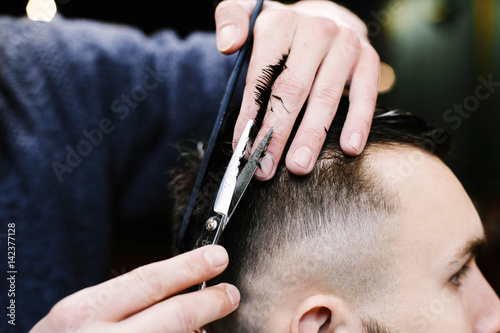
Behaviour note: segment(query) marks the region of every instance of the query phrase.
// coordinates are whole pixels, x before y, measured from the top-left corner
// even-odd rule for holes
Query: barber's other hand
[[[223,284],[206,288],[201,291],[178,294],[189,287],[210,279],[221,273],[228,264],[228,254],[221,246],[206,246],[168,260],[147,265],[93,287],[87,288],[65,298],[55,305],[51,310],[30,332],[34,333],[65,332],[65,333],[134,332],[146,333],[153,332],[175,332],[190,333],[202,326],[228,315],[238,307],[240,296],[239,292],[233,285]]]
[[[330,1],[311,1],[304,0],[289,6],[267,0],[254,28],[254,43],[241,110],[237,121],[233,142],[237,142],[248,119],[254,119],[258,108],[255,102],[255,92],[259,77],[266,66],[276,64],[283,54],[289,53],[285,69],[273,85],[272,90],[271,101],[274,112],[267,112],[256,142],[260,142],[270,127],[274,127],[273,138],[261,163],[261,169],[257,170],[256,177],[261,180],[268,180],[272,177],[299,112],[307,99],[307,108],[286,159],[287,168],[294,174],[303,175],[311,171],[323,144],[345,87],[349,88],[350,105],[340,141],[343,151],[350,155],[359,155],[364,148],[369,132],[378,92],[378,82],[380,61],[377,53],[369,43],[366,26],[359,18],[346,9]],[[220,3],[215,13],[218,50],[225,54],[234,53],[243,45],[248,33],[249,19],[256,3],[252,0],[225,0]]]

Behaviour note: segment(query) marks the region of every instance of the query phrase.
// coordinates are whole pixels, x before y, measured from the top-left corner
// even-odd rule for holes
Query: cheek
[[[413,296],[408,295],[399,307],[397,323],[397,332],[406,333],[430,333],[455,332],[453,333],[471,332],[470,325],[467,325],[464,307],[464,303],[458,293],[449,288],[444,287],[440,290],[433,290],[433,288],[422,288],[421,290],[413,289]]]

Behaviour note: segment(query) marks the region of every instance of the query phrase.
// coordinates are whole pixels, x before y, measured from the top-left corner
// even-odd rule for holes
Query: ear
[[[291,333],[326,333],[335,332],[341,328],[345,328],[348,314],[344,302],[335,296],[327,295],[316,295],[308,298],[301,303],[296,309],[291,324]]]

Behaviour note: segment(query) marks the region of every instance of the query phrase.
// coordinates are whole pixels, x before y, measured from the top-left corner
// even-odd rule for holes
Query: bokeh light
[[[57,12],[57,8],[56,3],[52,0],[30,0],[27,5],[26,11],[28,18],[34,21],[40,21],[49,22],[53,19]]]
[[[381,62],[380,67],[380,71],[379,88],[378,86],[379,93],[385,93],[391,91],[396,81],[396,78],[394,70],[391,66],[383,62]]]

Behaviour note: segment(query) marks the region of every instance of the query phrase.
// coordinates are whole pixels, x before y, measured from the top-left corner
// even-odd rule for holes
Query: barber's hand
[[[233,285],[223,284],[206,288],[202,291],[180,294],[179,293],[189,287],[210,279],[221,273],[228,264],[228,253],[220,246],[206,246],[165,261],[147,265],[103,283],[80,291],[64,299],[55,305],[46,317],[41,320],[31,331],[32,333],[59,332],[69,333],[132,332],[146,333],[153,332],[175,332],[190,333],[206,324],[226,316],[238,307],[240,296],[239,292]]]
[[[341,147],[346,154],[358,155],[364,148],[369,132],[378,92],[378,82],[380,63],[378,54],[369,43],[366,26],[359,18],[346,9],[330,1],[309,1],[304,0],[289,6],[267,0],[254,28],[254,42],[240,114],[235,128],[234,139],[236,143],[248,119],[254,119],[258,108],[255,102],[255,92],[259,77],[266,66],[276,64],[283,54],[290,52],[286,64],[286,68],[273,85],[271,101],[274,112],[267,112],[256,142],[260,142],[270,127],[274,127],[273,138],[256,174],[257,179],[268,180],[273,176],[295,121],[304,103],[308,99],[305,114],[286,158],[286,166],[293,174],[304,175],[311,171],[323,144],[345,87],[349,89],[350,108],[340,139]],[[251,0],[225,0],[220,3],[215,12],[218,49],[225,54],[234,53],[243,45],[248,33],[249,19],[256,3]]]

